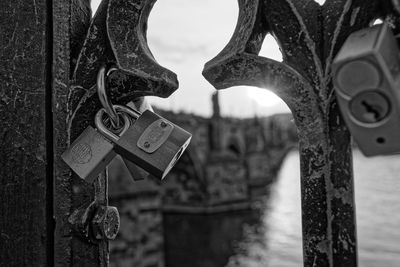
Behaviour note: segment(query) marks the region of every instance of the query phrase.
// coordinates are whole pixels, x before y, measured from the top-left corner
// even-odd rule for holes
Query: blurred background
[[[229,40],[235,28],[238,12],[237,0],[158,0],[155,4],[148,23],[148,42],[153,55],[160,64],[178,74],[180,88],[168,99],[149,97],[151,103],[159,113],[193,133],[194,137],[190,148],[173,171],[161,183],[154,180],[132,182],[128,173],[122,172],[119,161],[113,163],[114,174],[110,186],[111,200],[121,213],[121,230],[117,240],[110,243],[111,253],[111,266],[161,266],[174,267],[193,266],[220,267],[224,266],[275,267],[302,266],[301,219],[299,157],[295,130],[289,110],[282,100],[266,89],[237,87],[221,91],[216,96],[214,88],[200,75],[204,64],[220,52]],[[367,267],[383,266],[392,267],[400,266],[400,182],[397,176],[400,171],[399,156],[366,158],[355,149],[354,159],[355,185],[360,266]],[[269,34],[259,54],[280,61],[281,54],[275,41]],[[95,11],[100,1],[92,0],[92,7]]]

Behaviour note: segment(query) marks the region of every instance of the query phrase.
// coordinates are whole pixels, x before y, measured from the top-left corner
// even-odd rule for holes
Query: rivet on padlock
[[[62,158],[77,175],[88,182],[92,182],[97,177],[100,172],[104,170],[111,161],[116,155],[114,148],[114,144],[106,139],[103,135],[96,131],[93,127],[89,126],[85,130],[68,148],[61,156]],[[130,125],[129,117],[122,113],[122,117],[124,120],[124,127],[121,131],[125,132]]]
[[[114,143],[118,141],[120,137],[115,134],[108,129],[104,124],[102,118],[106,110],[100,110],[96,115],[95,120],[95,124],[98,131],[101,134],[105,137],[110,141]],[[146,179],[150,174],[138,166],[134,163],[122,157],[123,162],[127,168],[131,176],[135,181]],[[138,118],[141,114],[128,108],[123,106],[117,105],[113,105],[117,112],[119,111],[124,114],[124,119],[126,115],[132,118]],[[122,135],[126,133],[127,128],[124,128],[120,135]],[[129,126],[135,122],[130,119],[129,118]]]
[[[154,113],[149,110],[147,110],[142,113],[123,135],[119,139],[116,143],[115,147],[115,151],[123,157],[133,162],[159,179],[163,179],[168,173],[178,160],[190,142],[192,135],[183,129]]]
[[[398,44],[388,25],[384,23],[355,32],[349,36],[332,64],[333,74],[333,81],[339,106],[344,119],[352,135],[361,151],[367,156],[396,153],[400,152],[400,93],[399,89],[400,83],[400,61]]]

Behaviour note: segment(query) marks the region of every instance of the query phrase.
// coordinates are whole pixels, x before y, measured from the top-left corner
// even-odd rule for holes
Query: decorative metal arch
[[[301,180],[304,266],[357,266],[357,250],[352,161],[349,133],[340,115],[333,91],[331,72],[331,64],[335,56],[349,34],[359,29],[367,27],[378,18],[389,21],[397,31],[398,19],[394,6],[398,7],[397,1],[327,0],[322,6],[312,0],[239,0],[239,18],[234,34],[224,49],[213,59],[206,64],[202,75],[218,89],[241,85],[247,85],[270,89],[282,98],[292,111],[296,124],[300,141]],[[283,62],[278,62],[269,58],[258,56],[266,33],[272,34],[278,43],[283,56]]]

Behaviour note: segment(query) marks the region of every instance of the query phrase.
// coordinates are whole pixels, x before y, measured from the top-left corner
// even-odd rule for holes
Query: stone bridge
[[[155,266],[164,260],[164,251],[163,214],[170,213],[199,214],[205,214],[234,211],[248,209],[257,198],[266,194],[269,186],[274,180],[283,160],[288,151],[297,146],[297,137],[295,128],[290,114],[277,114],[271,117],[246,119],[224,118],[215,113],[212,118],[205,118],[194,115],[181,113],[179,114],[158,110],[163,116],[193,133],[192,143],[171,172],[164,180],[160,182],[153,179],[132,182],[127,172],[112,174],[109,186],[111,203],[119,209],[121,216],[121,229],[117,240],[111,242],[111,264],[118,266]],[[110,169],[116,170],[121,169],[121,162],[115,161]]]

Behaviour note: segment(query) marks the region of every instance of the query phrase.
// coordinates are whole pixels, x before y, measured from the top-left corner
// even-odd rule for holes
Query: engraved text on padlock
[[[137,144],[139,148],[148,153],[153,153],[165,143],[172,132],[174,127],[172,124],[162,119],[158,119],[160,120],[155,121],[151,124],[148,127],[142,134],[139,138]]]
[[[116,155],[113,149],[113,144],[107,140],[92,127],[88,126],[82,133],[61,156],[62,158],[79,177],[89,182],[93,181],[101,171],[105,169],[110,162]]]

